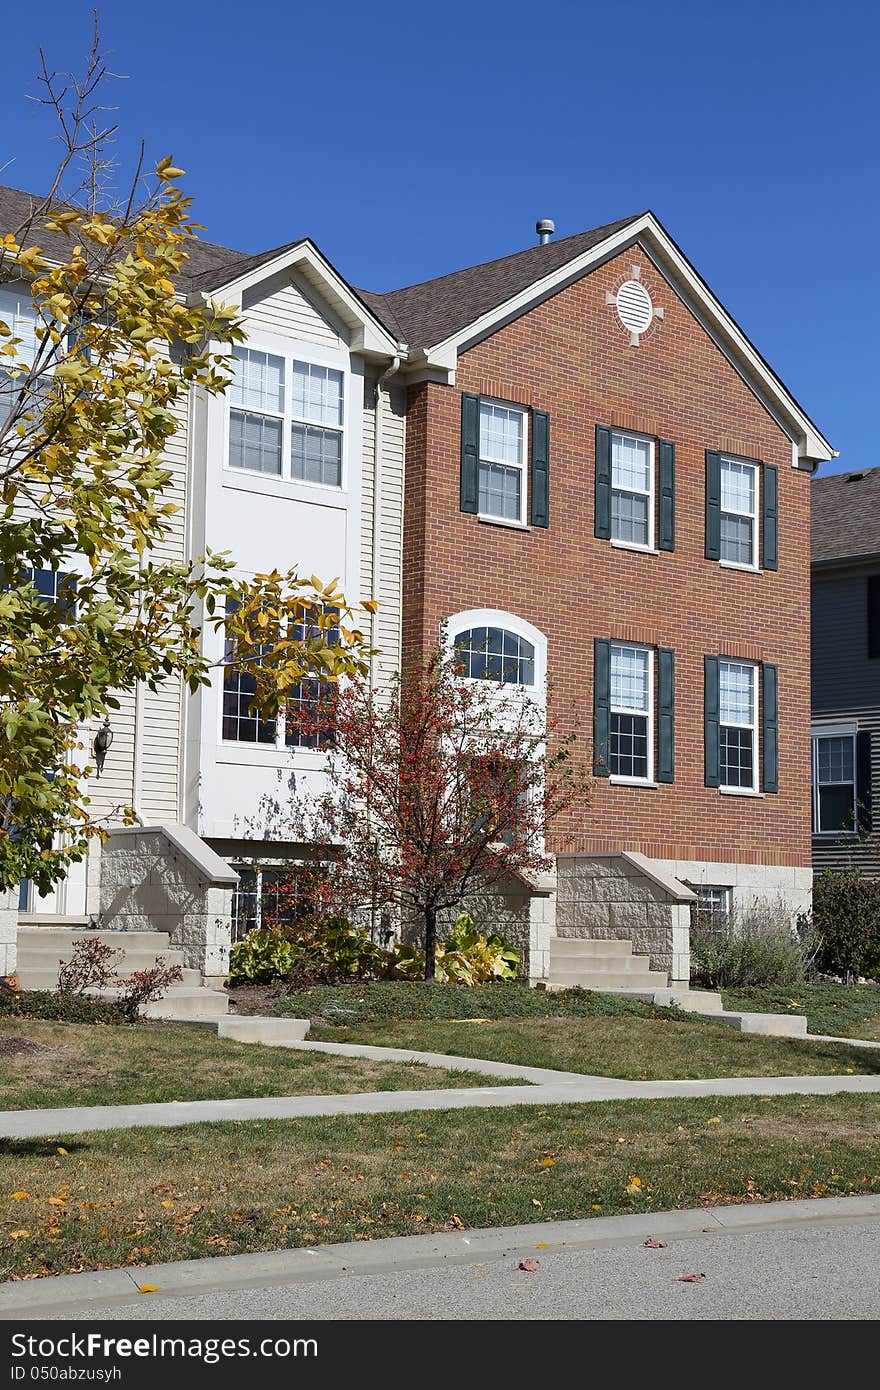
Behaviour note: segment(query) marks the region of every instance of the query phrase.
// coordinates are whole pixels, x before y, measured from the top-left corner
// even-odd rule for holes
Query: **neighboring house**
[[[718,911],[777,894],[793,915],[810,900],[808,539],[811,471],[834,452],[650,212],[557,241],[548,239],[520,253],[384,295],[350,288],[308,239],[253,257],[197,242],[183,292],[239,303],[250,327],[239,378],[225,400],[192,399],[169,457],[182,510],[171,548],[181,557],[230,548],[243,571],[293,564],[341,579],[350,600],[377,597],[378,680],[448,635],[471,678],[506,680],[542,700],[548,680],[555,713],[579,734],[596,775],[595,793],[549,840],[557,872],[536,884],[515,883],[492,899],[498,923],[519,936],[532,979],[552,978],[551,951],[577,957],[575,938],[618,938],[650,956],[656,980],[688,978],[688,921],[693,902]],[[282,725],[268,726],[248,714],[249,694],[231,674],[200,696],[184,698],[177,685],[125,702],[96,802],[133,802],[149,831],[116,835],[81,887],[72,876],[53,903],[23,902],[24,913],[102,911],[104,923],[142,927],[175,919],[177,938],[204,940],[203,969],[220,974],[229,937],[228,884],[216,866],[298,856],[264,805],[320,782],[321,749],[285,746]],[[183,846],[214,857],[198,870],[206,890],[196,909],[172,908],[151,888]],[[17,193],[0,194],[0,220],[14,226]],[[145,887],[132,847],[151,858]],[[254,892],[239,921],[251,920],[259,896]],[[253,887],[245,871],[238,904]]]
[[[812,489],[812,681],[813,861],[815,869],[857,867],[873,877],[880,876],[880,837],[876,819],[880,805],[880,467],[813,479]]]

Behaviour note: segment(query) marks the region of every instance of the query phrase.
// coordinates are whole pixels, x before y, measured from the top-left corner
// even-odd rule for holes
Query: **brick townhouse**
[[[349,599],[379,598],[374,676],[380,682],[447,633],[472,678],[503,680],[542,700],[548,679],[556,714],[577,732],[595,772],[595,792],[549,840],[556,871],[539,882],[508,884],[485,909],[521,943],[529,978],[647,986],[687,979],[691,905],[717,911],[779,896],[792,915],[810,902],[810,474],[833,450],[650,212],[556,241],[545,223],[538,246],[389,294],[352,288],[308,237],[255,255],[197,242],[180,295],[237,303],[249,331],[226,401],[194,395],[167,452],[180,510],[171,543],[180,559],[228,547],[245,573],[273,565],[340,574]],[[115,828],[107,844],[42,899],[26,884],[0,902],[0,966],[55,964],[59,951],[42,932],[93,925],[147,932],[178,950],[193,979],[222,980],[231,934],[259,918],[261,895],[275,866],[304,853],[264,818],[264,801],[323,786],[325,753],[250,715],[250,693],[231,670],[193,698],[176,683],[124,698],[102,782],[91,789],[97,810],[134,804],[140,825]],[[12,281],[0,287],[0,306],[27,330],[28,296]],[[0,188],[0,232],[20,222],[29,195]]]
[[[594,762],[595,792],[548,844],[558,852],[555,913],[549,926],[561,966],[577,964],[566,939],[627,937],[675,980],[687,976],[687,919],[694,900],[711,911],[778,896],[794,914],[810,899],[810,477],[833,451],[652,214],[648,213],[564,239],[548,240],[517,254],[369,300],[409,345],[402,636],[404,657],[430,649],[444,624],[474,675],[517,682],[538,692],[546,672],[563,722],[575,716]]]

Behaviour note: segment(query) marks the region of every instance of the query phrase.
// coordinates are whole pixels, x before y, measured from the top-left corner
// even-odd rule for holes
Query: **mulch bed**
[[[27,1053],[31,1054],[59,1050],[54,1047],[23,1038],[0,1036],[0,1056],[12,1056]]]

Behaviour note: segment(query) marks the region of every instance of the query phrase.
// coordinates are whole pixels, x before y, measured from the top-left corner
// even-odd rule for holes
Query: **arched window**
[[[535,646],[518,634],[497,626],[481,626],[470,628],[457,634],[454,639],[454,649],[463,673],[467,677],[530,687],[535,686]]]

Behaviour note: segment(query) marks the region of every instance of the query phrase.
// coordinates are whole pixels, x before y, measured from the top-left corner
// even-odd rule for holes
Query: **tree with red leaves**
[[[520,687],[463,678],[454,655],[438,651],[397,677],[390,691],[380,692],[357,680],[333,689],[331,705],[326,708],[329,790],[319,801],[299,805],[302,837],[324,847],[330,866],[327,889],[332,900],[376,919],[390,910],[423,927],[426,980],[434,980],[439,916],[513,875],[528,879],[551,868],[544,842],[548,827],[574,803],[589,798],[590,776],[576,755],[576,732],[563,733],[548,716],[543,703],[528,697]]]

